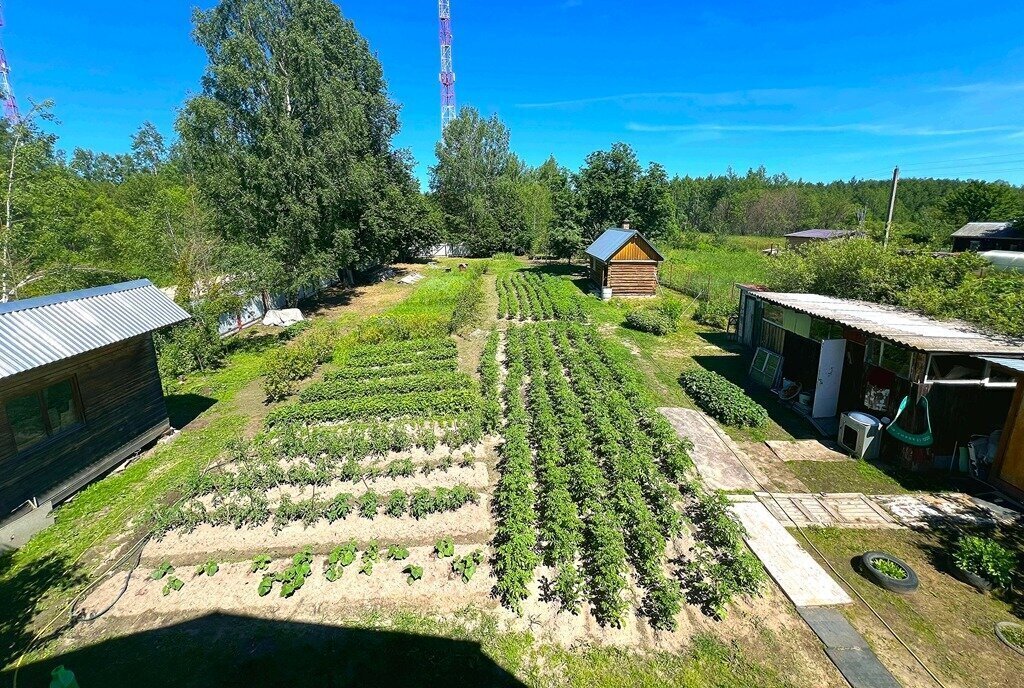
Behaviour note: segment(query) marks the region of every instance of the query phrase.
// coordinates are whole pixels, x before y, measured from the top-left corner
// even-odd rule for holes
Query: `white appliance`
[[[878,459],[882,424],[880,420],[869,414],[855,411],[841,414],[837,439],[838,443],[854,457],[867,460]]]

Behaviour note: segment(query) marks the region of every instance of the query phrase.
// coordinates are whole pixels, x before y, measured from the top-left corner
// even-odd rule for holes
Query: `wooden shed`
[[[637,230],[630,230],[628,222],[624,222],[622,228],[611,228],[604,231],[590,246],[586,251],[589,261],[590,279],[603,298],[615,296],[652,296],[656,294],[658,279],[658,266],[665,259]]]
[[[19,546],[32,531],[44,526],[51,508],[161,436],[170,428],[151,332],[187,319],[189,315],[146,279],[132,282],[0,304],[0,548]]]
[[[1024,500],[1024,360],[992,357],[984,359],[1016,381],[1016,387],[1010,410],[1001,433],[995,459],[990,476],[995,484],[1018,500]]]

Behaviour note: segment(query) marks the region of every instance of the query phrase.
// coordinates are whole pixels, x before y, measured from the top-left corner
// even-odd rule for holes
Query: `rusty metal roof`
[[[191,317],[147,279],[0,304],[0,381],[4,378],[112,344],[186,320]]]
[[[955,321],[939,321],[912,311],[864,301],[843,299],[815,294],[768,292],[754,292],[749,295],[764,301],[866,333],[871,336],[924,352],[935,353],[985,354],[1024,358],[1024,341],[996,334],[984,332],[966,323]]]

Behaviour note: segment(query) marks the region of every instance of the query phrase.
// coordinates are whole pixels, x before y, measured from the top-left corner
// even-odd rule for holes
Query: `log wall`
[[[52,496],[55,488],[144,435],[167,425],[168,419],[151,335],[146,334],[128,340],[11,377],[0,382],[0,520],[28,499]],[[80,424],[18,452],[6,412],[6,401],[32,393],[71,377],[77,385],[82,420]]]

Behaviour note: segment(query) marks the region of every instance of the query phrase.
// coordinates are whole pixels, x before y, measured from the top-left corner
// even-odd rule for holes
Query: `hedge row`
[[[717,373],[703,369],[696,368],[682,372],[679,381],[689,396],[712,417],[728,425],[739,427],[764,427],[769,420],[767,411],[748,396],[744,390]]]

